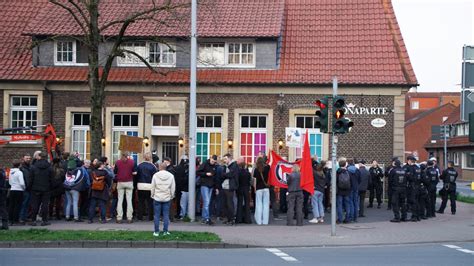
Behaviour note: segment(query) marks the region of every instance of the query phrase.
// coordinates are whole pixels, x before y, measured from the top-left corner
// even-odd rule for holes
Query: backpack
[[[351,189],[351,181],[350,176],[348,172],[349,171],[341,171],[338,178],[338,188],[342,190],[347,190]]]
[[[73,171],[67,171],[65,175],[65,179],[63,185],[65,189],[72,190],[80,190],[82,187],[82,183],[84,179],[84,176],[82,171],[78,171],[78,169],[77,169]]]
[[[104,176],[97,176],[96,173],[93,172],[92,175],[92,180],[91,189],[94,191],[103,191],[105,187],[105,183],[106,177]]]

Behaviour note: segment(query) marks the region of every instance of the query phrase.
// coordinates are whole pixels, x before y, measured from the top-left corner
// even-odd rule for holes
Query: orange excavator
[[[0,145],[24,141],[33,141],[43,139],[46,149],[51,161],[55,158],[59,157],[59,151],[57,150],[58,146],[58,142],[54,127],[50,124],[45,125],[33,126],[24,127],[10,128],[0,128]],[[37,130],[42,128],[45,130],[41,131]]]

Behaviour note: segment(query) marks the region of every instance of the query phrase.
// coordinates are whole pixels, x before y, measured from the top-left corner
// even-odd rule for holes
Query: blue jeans
[[[268,188],[264,188],[266,189],[262,189],[256,190],[255,203],[255,215],[254,213],[255,220],[258,225],[262,224],[267,225],[269,221],[269,216],[270,192]]]
[[[183,191],[181,192],[180,205],[181,208],[180,217],[184,218],[187,214],[188,208],[188,204],[189,192],[185,192]]]
[[[66,218],[69,218],[70,216],[70,212],[72,206],[74,217],[75,220],[79,219],[78,203],[79,201],[79,191],[73,190],[66,190],[67,203],[66,210]]]
[[[324,208],[323,203],[324,193],[323,193],[319,191],[315,190],[313,195],[311,199],[312,204],[313,218],[324,218]]]
[[[210,219],[210,214],[209,209],[210,201],[213,189],[205,186],[201,186],[200,192],[201,190],[201,195],[203,202],[202,211],[202,215],[203,220],[207,220]]]
[[[346,209],[346,215],[345,220],[349,220],[349,219],[351,216],[351,207],[350,196],[345,196],[337,195],[337,220],[340,222],[344,220],[343,217],[343,204],[344,206],[345,211]]]
[[[101,219],[104,223],[106,220],[106,201],[101,199],[95,198],[91,198],[90,201],[89,209],[89,213],[88,217],[91,222],[95,216],[95,211],[97,203],[99,204],[99,206]]]
[[[170,205],[170,201],[166,202],[159,202],[155,200],[154,203],[154,230],[155,234],[160,232],[159,228],[160,222],[160,218],[161,212],[163,212],[162,217],[163,215],[163,221],[164,225],[163,228],[163,232],[168,232],[169,218]]]
[[[31,193],[28,191],[24,191],[23,196],[23,200],[20,212],[20,220],[22,221],[26,221],[28,217],[28,210],[30,205]]]
[[[359,192],[357,191],[352,191],[351,194],[351,201],[352,205],[351,218],[353,221],[356,221],[358,217],[360,200]]]

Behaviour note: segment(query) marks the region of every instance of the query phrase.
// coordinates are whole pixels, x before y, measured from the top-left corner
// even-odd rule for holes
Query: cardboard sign
[[[119,144],[119,150],[122,151],[141,153],[143,148],[143,138],[139,137],[130,136],[124,135],[120,135]]]

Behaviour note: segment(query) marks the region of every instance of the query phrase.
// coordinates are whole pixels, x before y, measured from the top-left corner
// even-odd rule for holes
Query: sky
[[[465,44],[474,45],[474,0],[392,0],[395,11],[410,58],[412,64],[420,86],[416,90],[420,92],[437,91],[460,91],[461,76],[462,48]]]

